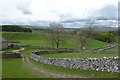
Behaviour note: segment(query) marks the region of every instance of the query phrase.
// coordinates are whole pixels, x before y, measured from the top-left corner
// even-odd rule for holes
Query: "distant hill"
[[[116,27],[95,27],[93,28],[97,31],[114,31],[119,29]]]
[[[119,29],[116,27],[94,27],[94,30],[97,31],[114,31]],[[77,29],[85,29],[83,27],[81,28],[65,28],[65,30],[70,31]]]
[[[101,26],[103,27],[98,26],[100,27],[95,27],[93,28],[97,31],[111,31],[118,30],[118,27],[107,27]],[[36,30],[39,29],[37,30],[41,29],[39,30],[43,29],[47,29],[49,27],[47,26],[38,26],[26,25],[16,25],[19,26],[23,27],[27,28],[25,27],[30,28],[34,30]],[[64,29],[69,31],[77,29],[84,29],[84,27],[80,28],[64,28]],[[3,27],[1,24],[0,28],[2,26]]]

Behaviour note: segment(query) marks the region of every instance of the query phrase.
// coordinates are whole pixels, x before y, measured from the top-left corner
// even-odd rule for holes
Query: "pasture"
[[[25,50],[21,51],[20,51],[22,55],[22,58],[14,59],[2,59],[4,60],[0,62],[3,62],[2,66],[3,68],[1,73],[3,78],[77,78],[75,77],[80,78],[89,77],[89,78],[93,77],[98,78],[116,78],[118,77],[118,73],[114,72],[99,71],[89,70],[74,69],[66,68],[58,66],[51,65],[35,62],[37,61],[32,60],[29,56],[29,54],[33,51],[41,50],[39,49],[29,48],[25,48]],[[12,41],[16,41],[21,42],[17,45],[29,45],[36,46],[36,45],[40,46],[44,46],[51,47],[51,44],[49,44],[48,37],[48,33],[43,32],[45,31],[37,32],[39,31],[34,31],[33,33],[15,32],[2,32],[2,36],[6,39]],[[111,57],[115,57],[119,55],[115,54],[104,54],[86,53],[80,53],[75,52],[71,53],[59,53],[45,54],[41,54],[39,55],[48,58],[96,58]],[[76,36],[68,34],[65,34],[65,39],[64,43],[60,45],[60,48],[67,48],[78,49],[76,41]],[[103,47],[104,47],[109,43],[107,43],[92,39],[90,39],[89,41],[88,39],[88,43],[86,46],[87,49],[95,49]],[[3,51],[10,52],[14,50],[15,49],[7,49]],[[115,50],[118,48],[116,47],[111,50]]]
[[[17,41],[21,43],[18,45],[39,45],[51,47],[51,45],[47,39],[49,39],[47,37],[48,33],[42,32],[36,32],[30,33],[16,32],[11,32],[13,33],[9,32],[3,32],[2,35],[4,38],[12,41]],[[72,48],[77,49],[78,48],[77,45],[76,40],[74,35],[72,35],[66,34],[65,36],[65,40],[63,44],[60,45],[60,48]],[[90,39],[89,41],[88,39],[88,44],[86,46],[87,49],[94,49],[98,48],[105,47],[107,43],[96,40]]]
[[[40,73],[39,74],[37,73],[33,70],[29,68],[30,67],[25,65],[26,63],[21,60],[23,59],[20,58],[18,59],[3,59],[2,63],[3,61],[2,67],[3,65],[2,72],[2,77],[5,78],[41,78],[46,77],[44,74]]]
[[[38,55],[48,58],[98,58],[111,57],[115,57],[119,55],[117,54],[105,54],[91,53],[79,53],[76,52],[72,53],[55,53],[41,54]]]

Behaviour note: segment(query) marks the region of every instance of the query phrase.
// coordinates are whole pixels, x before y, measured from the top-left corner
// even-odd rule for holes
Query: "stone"
[[[99,70],[103,71],[114,72],[120,72],[120,67],[119,69],[120,65],[119,67],[118,65],[120,61],[120,58],[117,57],[113,58],[115,57],[111,58],[105,58],[107,57],[101,58],[71,58],[73,59],[69,58],[45,58],[38,55],[32,52],[31,54],[31,58],[32,58],[37,61],[47,64],[52,64],[57,66],[61,66],[69,68],[75,68],[87,70],[95,70],[99,71]]]

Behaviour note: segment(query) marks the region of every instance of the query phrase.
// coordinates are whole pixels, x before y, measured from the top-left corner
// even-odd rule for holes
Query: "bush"
[[[115,35],[111,33],[107,32],[102,32],[100,33],[95,33],[94,35],[94,39],[99,40],[101,41],[110,43],[115,41]]]

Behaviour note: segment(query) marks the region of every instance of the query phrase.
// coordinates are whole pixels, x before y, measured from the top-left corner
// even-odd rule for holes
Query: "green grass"
[[[104,54],[90,53],[51,53],[49,54],[38,54],[41,56],[49,58],[97,58],[110,57],[115,57],[119,55],[117,54]]]
[[[21,33],[23,32],[19,33],[21,32],[15,32],[17,33],[13,32],[12,33],[10,32],[6,32],[2,33],[2,34],[5,39],[9,39],[14,41],[19,41],[21,45],[27,45],[25,44],[36,45],[46,45],[45,39],[47,38],[45,38],[46,34],[44,33]],[[11,38],[12,39],[10,39],[10,38]]]
[[[0,78],[2,78],[2,59],[0,59]]]
[[[4,78],[40,78],[47,77],[46,74],[41,73],[37,73],[29,68],[27,67],[29,66],[24,66],[21,58],[17,59],[3,59],[3,63],[2,65],[3,69],[2,76]],[[48,34],[47,33],[34,31],[33,33],[29,33],[11,32],[3,32],[2,35],[4,38],[9,39],[11,38],[12,41],[20,41],[20,44],[18,45],[41,45],[50,46],[47,41],[46,38]],[[118,73],[112,72],[107,72],[97,71],[91,70],[93,71],[88,70],[72,69],[51,65],[40,63],[37,62],[30,59],[31,62],[37,66],[39,66],[50,70],[57,73],[57,72],[74,75],[92,76],[100,78],[116,78],[118,77]],[[90,57],[109,57],[116,56],[116,54],[97,54],[89,53],[91,54],[74,53],[67,53],[61,54],[55,53],[57,54],[41,54],[41,56],[55,58],[73,58]],[[77,46],[75,36],[71,35],[65,35],[65,42],[61,45],[59,46],[62,48],[76,48]],[[93,49],[105,46],[107,44],[105,43],[100,41],[94,40],[89,40],[88,45],[86,47],[89,49]],[[26,54],[28,54],[37,49],[33,49],[29,48],[22,51],[21,52],[21,53]],[[13,50],[9,50],[7,51],[11,51]],[[0,59],[0,63],[2,62]]]
[[[40,77],[38,78],[42,77],[40,78],[47,77],[41,73],[40,72],[38,77],[38,73],[35,72],[30,69],[26,66],[23,66],[22,59],[20,58],[18,59],[3,59],[2,70],[3,70],[2,73],[2,77],[5,78],[36,78]]]
[[[107,43],[96,40],[93,40],[89,39],[88,43],[86,47],[88,48],[86,49],[93,49],[100,48],[106,46]]]
[[[18,32],[3,32],[2,35],[4,38],[9,39],[13,41],[18,41],[21,43],[18,45],[42,45],[51,47],[51,44],[47,44],[50,42],[47,40],[47,37],[48,33],[42,32],[36,32],[30,33],[26,33],[20,32],[22,33]],[[76,37],[73,35],[71,35],[65,34],[65,40],[60,46],[60,48],[77,48]],[[96,40],[89,40],[88,43],[89,44],[85,47],[88,49],[93,49],[103,47],[107,44],[106,43]]]
[[[35,64],[48,69],[52,71],[59,72],[65,74],[63,73],[68,74],[80,76],[92,76],[98,78],[118,78],[118,73],[114,72],[98,71],[92,70],[86,70],[74,69],[66,68],[58,66],[51,65],[45,64],[38,62],[37,62],[33,60],[30,61]]]

